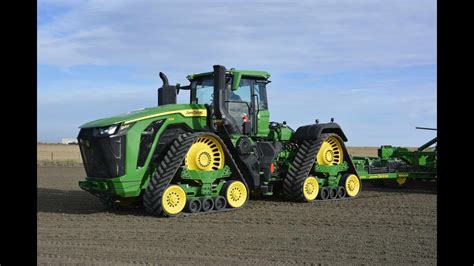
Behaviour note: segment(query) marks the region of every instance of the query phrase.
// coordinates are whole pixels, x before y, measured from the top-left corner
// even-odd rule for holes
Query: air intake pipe
[[[177,90],[176,86],[170,86],[169,83],[167,76],[162,72],[160,72],[159,75],[163,82],[163,83],[162,87],[158,89],[158,106],[166,105],[167,104],[176,104],[177,102]]]

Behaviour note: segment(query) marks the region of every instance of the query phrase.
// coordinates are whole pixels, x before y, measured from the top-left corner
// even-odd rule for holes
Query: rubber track
[[[205,135],[211,135],[220,141],[226,157],[226,162],[228,162],[232,172],[236,179],[241,181],[248,187],[241,173],[227,148],[217,135],[209,132],[201,132],[197,133],[188,133],[180,135],[172,144],[163,158],[154,174],[151,178],[148,186],[143,195],[143,204],[147,212],[153,215],[162,216],[169,216],[162,210],[161,199],[164,191],[175,175],[184,159],[187,152],[196,139],[200,136]],[[194,214],[203,214],[207,212],[199,212]],[[179,213],[177,216],[181,216]]]
[[[303,140],[299,146],[299,148],[292,163],[289,168],[289,170],[283,182],[283,194],[288,200],[301,202],[304,201],[303,188],[303,184],[309,173],[312,167],[315,162],[316,155],[324,141],[331,136],[339,137],[335,134],[321,134],[319,138],[315,140]],[[342,144],[343,145],[342,139],[340,140]],[[342,149],[345,149],[344,145]]]

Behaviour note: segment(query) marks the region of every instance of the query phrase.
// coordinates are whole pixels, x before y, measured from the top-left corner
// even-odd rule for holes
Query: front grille
[[[125,135],[113,136],[96,136],[97,129],[93,128],[85,128],[80,131],[78,138],[81,154],[86,172],[88,177],[107,178],[111,178],[123,176],[125,172],[124,166],[125,164]]]

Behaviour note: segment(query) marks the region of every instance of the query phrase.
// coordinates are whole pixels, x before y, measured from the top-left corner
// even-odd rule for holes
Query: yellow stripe
[[[176,114],[178,113],[184,116],[185,117],[198,117],[207,116],[207,109],[185,109],[183,110],[170,111],[168,112],[160,113],[147,116],[138,118],[131,120],[125,122],[124,124],[128,124],[134,122],[151,118],[156,117],[172,114]]]

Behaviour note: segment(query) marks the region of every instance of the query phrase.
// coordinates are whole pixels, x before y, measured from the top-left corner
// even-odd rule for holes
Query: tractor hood
[[[92,121],[84,124],[79,127],[82,128],[103,127],[107,126],[120,123],[131,123],[136,121],[168,115],[178,113],[186,117],[195,116],[207,116],[207,111],[204,105],[196,104],[170,104],[161,106],[140,109],[117,115]]]

